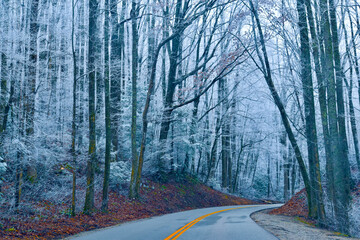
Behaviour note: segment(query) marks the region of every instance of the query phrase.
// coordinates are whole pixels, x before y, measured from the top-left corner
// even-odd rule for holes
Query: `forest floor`
[[[316,221],[308,217],[307,199],[305,189],[303,189],[294,196],[280,208],[258,212],[251,215],[252,219],[265,229],[275,235],[281,240],[295,239],[308,240],[318,239],[316,240],[336,239],[340,240],[347,239],[360,239],[358,238],[352,238],[340,233],[319,228],[316,227]],[[360,183],[353,192],[353,198],[360,198]]]
[[[30,212],[20,212],[15,215],[4,217],[5,208],[0,208],[0,239],[58,239],[79,233],[85,231],[106,227],[129,221],[181,211],[199,208],[219,206],[234,205],[259,204],[264,202],[251,200],[221,193],[210,188],[191,178],[185,178],[178,181],[171,179],[165,183],[161,183],[148,179],[143,181],[141,192],[141,199],[137,200],[130,200],[125,195],[112,191],[109,195],[109,213],[104,213],[99,210],[95,211],[91,216],[79,214],[75,217],[70,217],[68,204],[57,205],[48,201],[44,202],[33,202],[34,209]],[[101,193],[97,193],[95,204],[98,210],[101,205]]]

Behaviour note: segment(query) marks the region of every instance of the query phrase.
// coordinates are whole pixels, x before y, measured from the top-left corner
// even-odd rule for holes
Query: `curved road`
[[[272,205],[248,205],[234,206],[218,207],[199,209],[169,214],[161,216],[130,222],[107,228],[86,232],[66,239],[79,240],[161,240],[189,239],[194,240],[231,240],[235,239],[254,240],[276,240],[277,238],[256,224],[250,217],[251,213],[264,209],[282,206],[279,203]]]

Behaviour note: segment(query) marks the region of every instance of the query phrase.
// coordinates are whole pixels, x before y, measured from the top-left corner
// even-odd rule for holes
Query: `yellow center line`
[[[226,211],[238,209],[243,208],[254,207],[252,206],[247,206],[245,207],[239,207],[226,209],[218,211],[213,212],[202,216],[190,222],[179,229],[170,235],[166,238],[163,240],[174,240],[176,239],[189,229],[194,225],[205,218],[214,214],[220,213]]]

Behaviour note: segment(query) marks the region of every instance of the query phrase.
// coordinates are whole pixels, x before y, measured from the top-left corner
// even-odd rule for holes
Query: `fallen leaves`
[[[303,189],[292,197],[290,200],[281,207],[273,210],[269,212],[270,214],[281,215],[291,216],[308,217],[308,213],[307,198],[305,189]]]
[[[23,215],[5,219],[0,219],[2,226],[0,229],[0,238],[13,240],[18,239],[57,239],[93,229],[106,227],[128,221],[174,212],[206,207],[233,205],[237,205],[254,204],[259,203],[250,200],[221,193],[189,178],[181,181],[181,183],[175,181],[171,181],[167,183],[159,183],[149,180],[145,180],[141,192],[141,198],[138,200],[130,200],[127,197],[116,192],[110,192],[109,197],[109,209],[108,213],[104,213],[98,210],[91,215],[78,214],[76,217],[70,218],[67,214],[62,214],[70,206],[62,205],[56,205],[50,202],[38,202],[33,204],[33,208],[43,209],[42,216],[36,218]],[[96,196],[96,206],[100,206],[101,191]]]

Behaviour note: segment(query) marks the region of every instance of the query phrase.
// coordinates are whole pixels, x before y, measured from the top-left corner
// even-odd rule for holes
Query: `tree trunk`
[[[21,164],[18,164],[15,175],[16,175],[15,178],[15,208],[17,209],[19,206],[21,201],[22,185],[22,177],[23,173],[22,169]],[[19,155],[19,153],[17,154]],[[19,158],[19,156],[17,157]]]
[[[74,30],[75,18],[75,4],[74,0],[72,0],[72,25],[71,44],[72,50],[73,72],[73,99],[72,120],[72,135],[71,133],[72,139],[71,149],[73,160],[73,170],[72,168],[73,179],[72,188],[73,186],[72,193],[72,197],[71,212],[72,216],[76,216],[76,116],[77,94],[77,65],[76,58],[74,33],[75,29]]]
[[[284,170],[284,201],[287,202],[290,198],[290,164],[291,158],[289,156],[289,152],[286,157],[286,159],[284,159],[284,167],[283,172]]]
[[[209,161],[208,164],[208,169],[206,178],[205,183],[209,183],[208,182],[214,175],[216,165],[217,153],[218,143],[219,133],[221,129],[221,121],[220,110],[219,106],[218,106],[215,113],[216,117],[215,132],[215,137],[211,148]],[[218,103],[222,102],[221,101],[221,95],[220,97],[221,90],[220,92],[221,86],[221,79],[218,84]]]
[[[121,104],[121,93],[122,95],[121,87],[122,73],[125,69],[122,69],[122,53],[124,50],[124,24],[119,25],[118,20],[118,0],[110,0],[110,10],[111,36],[111,53],[110,72],[111,70],[110,80],[111,84],[110,89],[110,115],[111,121],[112,143],[113,151],[115,155],[114,161],[119,161],[119,138],[121,111],[120,112]],[[126,3],[124,1],[120,15],[120,20],[121,22],[124,18]]]
[[[323,72],[326,69],[322,69],[321,70],[321,66],[325,66],[324,60],[326,59],[320,57],[320,51],[324,51],[318,46],[320,45],[318,37],[316,31],[315,26],[315,22],[313,14],[310,0],[305,0],[306,7],[311,36],[312,36],[312,49],[313,57],[315,65],[315,71],[319,89],[319,102],[321,115],[323,135],[325,148],[326,159],[326,163],[327,169],[333,165],[334,157],[331,151],[331,142],[328,123],[328,112],[326,98],[326,90],[327,84],[325,81]],[[332,194],[333,184],[333,175],[331,171],[327,171],[327,190],[331,199]]]
[[[110,69],[109,46],[109,0],[105,0],[105,9],[104,30],[104,34],[105,66],[104,78],[105,94],[105,135],[106,133],[105,140],[105,160],[104,175],[103,186],[102,205],[102,209],[105,213],[108,211],[109,189],[110,165],[111,157],[111,142],[112,138],[111,127],[111,122],[110,109],[111,111],[110,102]]]
[[[270,167],[270,156],[268,156],[267,167],[267,197],[269,200],[270,196],[271,185],[271,181],[270,172],[271,174]]]
[[[0,121],[1,126],[0,133],[0,139],[2,134],[6,129],[7,128],[7,124],[9,116],[9,112],[14,100],[15,84],[15,78],[12,78],[10,82],[10,92],[9,96],[8,101],[4,109],[3,117],[2,122],[2,124]]]
[[[6,54],[3,52],[1,54],[0,65],[1,63],[0,83],[1,87],[0,98],[0,135],[5,129],[3,122],[4,124],[5,117],[7,117],[5,113],[7,97],[7,85],[8,81],[7,58]]]
[[[352,59],[353,59],[353,63],[357,79],[358,79],[358,83],[360,84],[360,70],[357,55],[357,49],[356,45],[355,40],[353,25],[352,17],[349,10],[349,7],[346,8],[348,14],[350,23],[351,39],[351,44],[353,48],[353,53],[354,55]],[[357,132],[356,134],[353,130],[354,146],[355,144],[356,159],[358,170],[359,172],[360,170],[360,156],[358,143],[355,143],[355,136],[357,140],[358,139]],[[352,116],[352,119],[355,123],[355,113],[353,118]],[[360,94],[360,86],[358,89]],[[360,103],[360,99],[359,97],[359,101]]]
[[[169,57],[170,63],[168,75],[168,80],[166,93],[164,107],[161,124],[159,141],[160,143],[160,155],[158,161],[158,174],[161,179],[165,169],[164,155],[166,150],[166,144],[169,130],[171,121],[172,108],[173,102],[173,97],[175,92],[176,84],[175,82],[178,64],[180,44],[181,44],[181,39],[182,31],[178,30],[182,28],[183,20],[181,17],[182,14],[181,11],[182,0],[177,0],[176,7],[175,20],[174,31],[177,33],[174,37],[171,42],[171,52],[169,52]]]
[[[136,189],[136,179],[137,173],[139,166],[136,143],[136,130],[137,108],[137,82],[138,60],[138,39],[137,20],[136,20],[138,13],[137,6],[135,1],[133,1],[132,4],[131,16],[132,20],[132,110],[131,133],[131,139],[132,161],[132,169],[130,185],[129,194],[129,198],[137,198],[139,195],[139,189]]]
[[[329,0],[330,15],[330,19],[332,36],[332,41],[334,53],[334,57],[336,77],[336,94],[338,117],[338,125],[339,129],[340,145],[342,153],[342,157],[336,163],[337,169],[342,170],[338,177],[342,181],[344,181],[344,187],[339,189],[343,198],[344,203],[347,210],[351,196],[351,176],[350,165],[348,157],[348,148],[347,137],[346,133],[345,104],[343,90],[343,84],[345,76],[341,63],[339,47],[339,39],[338,35],[337,26],[336,7],[333,0]],[[338,172],[334,175],[337,176]],[[345,224],[342,222],[343,226]],[[344,230],[346,230],[347,226]]]
[[[30,15],[30,27],[29,31],[30,35],[29,56],[28,69],[28,77],[26,99],[27,99],[26,104],[26,121],[25,130],[27,138],[31,142],[30,138],[34,137],[34,128],[35,106],[36,85],[37,53],[38,49],[37,48],[37,37],[39,29],[38,18],[39,0],[32,0],[31,4]],[[37,177],[37,173],[36,168],[33,163],[31,158],[30,164],[27,168],[27,177],[31,182],[35,181]]]
[[[229,188],[230,186],[231,172],[231,165],[230,144],[230,118],[227,113],[224,117],[225,121],[223,121],[222,128],[221,144],[222,148],[221,152],[222,162],[222,187],[225,188]],[[222,84],[221,85],[220,92],[222,100],[228,96],[227,85],[227,79],[225,78],[221,81],[218,82]],[[222,104],[222,109],[224,115],[227,110],[228,106],[228,100],[225,100]]]
[[[354,65],[353,62],[354,62],[350,52],[350,49],[348,41],[348,34],[345,23],[345,14],[343,2],[342,0],[342,4],[341,11],[343,19],[342,24],[345,37],[346,55],[349,62],[349,66],[350,74],[349,81],[347,81],[346,77],[344,74],[344,79],[345,85],[348,91],[348,95],[350,118],[351,131],[352,133],[354,144],[356,162],[358,163],[360,161],[359,150],[359,145],[356,122],[354,106],[353,101],[353,69]],[[355,66],[355,71],[356,69],[356,64]],[[356,49],[355,47],[355,51],[356,53]]]
[[[348,232],[348,207],[349,201],[348,197],[350,187],[347,178],[348,175],[346,167],[348,163],[347,151],[346,135],[344,140],[345,123],[340,115],[340,114],[344,114],[344,109],[342,91],[342,75],[339,68],[340,60],[338,53],[338,42],[336,21],[336,17],[334,11],[330,18],[332,23],[330,25],[328,5],[326,0],[320,0],[320,8],[322,19],[321,25],[325,50],[325,68],[324,73],[328,83],[327,93],[329,126],[331,152],[334,157],[334,161],[332,165],[327,167],[328,174],[333,176],[333,182],[332,199],[334,204],[335,216],[340,231],[346,233]],[[337,82],[335,82],[334,67],[334,61],[337,74]],[[330,2],[330,9],[333,9],[333,3]],[[332,36],[331,33],[335,34],[337,36]]]
[[[0,137],[1,139],[2,135],[2,132],[4,132],[6,127],[6,123],[4,127],[4,124],[6,122],[5,118],[7,118],[6,110],[7,102],[6,104],[7,98],[8,86],[8,78],[9,74],[8,73],[6,48],[9,42],[7,38],[8,38],[8,33],[9,25],[10,23],[3,21],[2,33],[4,37],[2,38],[2,42],[0,46],[3,49],[0,49],[0,65],[1,69],[0,76],[0,86],[1,90],[0,95]],[[7,9],[9,6],[8,1],[4,1],[3,3],[3,7]],[[5,21],[9,16],[4,12],[6,16],[4,16]],[[2,141],[0,139],[0,143],[0,145]]]
[[[297,0],[297,9],[299,17],[298,21],[298,25],[300,32],[300,39],[301,79],[303,87],[303,93],[305,114],[306,132],[309,166],[311,189],[312,191],[311,196],[313,197],[312,202],[312,208],[309,208],[309,215],[317,219],[321,225],[325,225],[325,212],[323,202],[320,168],[316,125],[315,112],[315,108],[311,67],[310,44],[308,32],[307,19],[304,0]]]
[[[93,211],[94,207],[94,181],[96,158],[96,139],[95,116],[95,64],[97,47],[96,40],[97,28],[98,4],[97,0],[89,0],[89,24],[88,47],[88,60],[89,82],[89,145],[87,167],[87,177],[86,192],[84,210],[84,214],[89,214]]]

